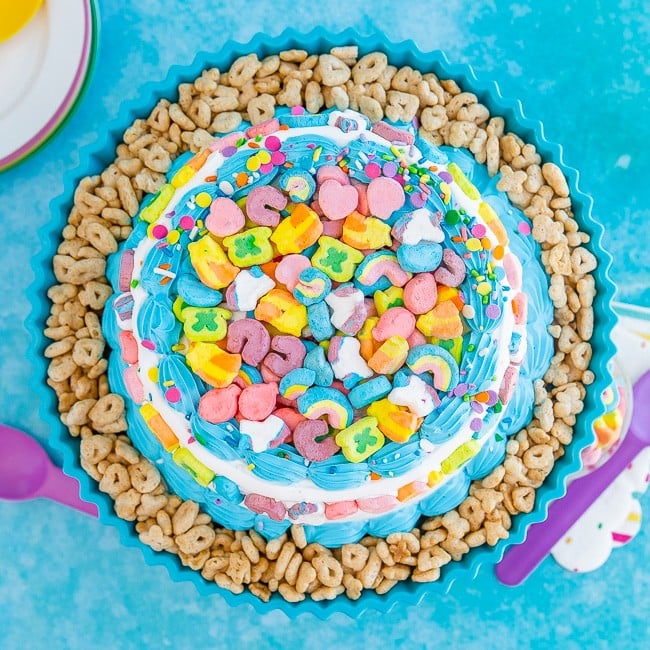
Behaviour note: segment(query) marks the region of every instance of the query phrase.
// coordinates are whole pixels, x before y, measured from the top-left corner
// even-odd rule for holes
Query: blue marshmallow
[[[320,302],[307,307],[307,314],[309,326],[313,335],[316,340],[321,341],[329,339],[334,335],[335,331],[330,319],[330,314],[328,306],[325,302]]]
[[[332,367],[326,358],[325,350],[320,346],[316,346],[307,353],[303,362],[303,367],[314,371],[315,375],[315,385],[325,387],[330,386],[334,380],[334,375]]]
[[[283,377],[279,384],[279,391],[282,396],[289,399],[296,399],[300,396],[305,393],[307,389],[315,384],[316,374],[313,370],[302,367],[303,368],[296,368]]]
[[[185,303],[192,306],[201,307],[214,307],[218,305],[222,302],[222,293],[205,285],[192,273],[183,273],[179,275],[176,286],[178,293]]]
[[[402,244],[397,251],[397,256],[398,262],[403,270],[413,273],[418,273],[434,271],[441,263],[443,250],[441,245],[436,243],[424,241],[414,245]]]
[[[381,375],[371,379],[353,388],[348,395],[348,399],[355,409],[360,409],[367,406],[371,403],[387,396],[392,389],[391,383],[385,376]]]

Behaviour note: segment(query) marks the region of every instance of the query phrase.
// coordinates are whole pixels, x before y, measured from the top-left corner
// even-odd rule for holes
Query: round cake
[[[297,110],[220,138],[209,148],[174,166],[166,184],[140,209],[134,231],[108,268],[115,292],[103,324],[113,353],[109,367],[110,384],[126,398],[130,438],[180,496],[198,501],[217,523],[237,531],[253,528],[272,540],[294,523],[305,524],[306,540],[334,546],[357,541],[366,533],[381,536],[411,529],[421,516],[443,514],[466,498],[471,480],[485,477],[502,459],[507,439],[531,419],[534,381],[542,378],[553,352],[548,282],[524,216],[492,187],[481,193],[474,184],[488,185],[488,176],[466,152],[439,148],[415,136],[415,127],[380,121],[372,125],[364,115],[348,110],[310,115]]]
[[[595,370],[604,371],[610,351],[604,337],[592,360],[595,304],[604,315],[610,285],[597,271],[599,248],[587,210],[578,222],[564,169],[542,157],[515,119],[511,125],[444,73],[391,64],[384,52],[336,46],[324,54],[295,49],[265,55],[243,54],[223,69],[194,65],[195,81],[183,84],[125,130],[113,161],[78,183],[53,264],[56,284],[47,291],[52,307],[46,323],[48,375],[66,431],[80,439],[80,466],[110,498],[110,514],[81,472],[85,494],[99,501],[101,516],[153,549],[177,555],[169,570],[267,601],[276,593],[289,602],[360,598],[366,591],[417,594],[416,583],[437,582],[446,565],[481,556],[481,549],[506,539],[517,515],[529,522],[537,494],[577,430],[583,436],[544,494],[558,497],[568,469],[575,469],[591,423],[578,422]]]

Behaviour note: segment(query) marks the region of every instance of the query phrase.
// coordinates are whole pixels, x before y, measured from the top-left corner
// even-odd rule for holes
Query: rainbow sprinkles
[[[534,381],[545,375],[554,349],[547,330],[554,313],[536,243],[516,227],[523,219],[474,160],[461,150],[435,146],[415,136],[412,126],[381,122],[371,125],[363,115],[348,110],[312,115],[297,110],[217,140],[209,150],[179,159],[161,190],[142,206],[132,235],[110,260],[108,275],[116,292],[105,313],[103,326],[111,349],[109,384],[126,399],[130,439],[161,471],[174,493],[197,502],[220,524],[235,531],[253,528],[271,540],[296,522],[304,525],[307,540],[333,546],[413,528],[419,518],[447,512],[466,498],[471,480],[485,476],[503,460],[507,439],[531,420]]]

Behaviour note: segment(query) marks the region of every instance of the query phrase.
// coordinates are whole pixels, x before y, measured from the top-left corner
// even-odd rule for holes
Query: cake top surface
[[[104,323],[112,346],[121,353],[110,360],[113,383],[128,397],[130,434],[143,453],[164,466],[166,479],[181,495],[203,502],[216,521],[233,528],[255,527],[271,537],[295,522],[304,523],[311,539],[337,544],[412,526],[420,515],[447,511],[466,495],[470,479],[487,474],[502,456],[507,438],[529,420],[533,402],[532,382],[544,374],[553,349],[546,327],[552,318],[546,278],[524,220],[492,186],[472,159],[458,150],[443,150],[415,137],[409,128],[381,122],[372,126],[359,113],[335,111],[319,115],[286,115],[224,138],[174,169],[167,184],[141,209],[139,224],[112,266],[112,281],[117,293]]]

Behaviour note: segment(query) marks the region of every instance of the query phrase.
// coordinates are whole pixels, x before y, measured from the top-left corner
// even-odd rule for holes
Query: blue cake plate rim
[[[173,581],[191,581],[202,595],[220,595],[230,606],[248,605],[261,614],[281,609],[290,619],[309,613],[324,621],[337,612],[356,618],[370,609],[388,614],[397,605],[417,605],[425,598],[447,593],[460,576],[474,577],[482,564],[496,565],[510,545],[524,542],[529,526],[545,519],[549,504],[566,494],[566,479],[581,468],[580,453],[593,439],[592,423],[604,410],[599,396],[612,380],[607,364],[616,351],[610,335],[617,319],[611,305],[616,290],[609,274],[612,258],[602,247],[603,226],[592,217],[593,198],[578,188],[579,171],[564,163],[562,147],[546,140],[542,123],[525,117],[520,100],[504,100],[495,81],[479,81],[469,65],[451,65],[443,51],[422,52],[412,40],[393,42],[380,33],[364,36],[352,29],[336,33],[318,27],[306,34],[290,28],[274,38],[260,32],[246,43],[228,40],[217,53],[199,52],[191,64],[172,66],[164,80],[143,85],[137,97],[121,106],[118,116],[99,135],[98,140],[80,150],[78,167],[65,173],[63,193],[50,202],[51,218],[39,233],[40,251],[30,262],[36,278],[27,292],[32,308],[25,322],[32,341],[27,356],[34,369],[31,387],[39,402],[39,414],[48,427],[50,445],[62,454],[64,473],[79,479],[82,499],[98,504],[100,522],[117,528],[123,545],[140,548],[147,565],[164,565]],[[98,172],[113,160],[115,148],[126,128],[137,118],[147,115],[160,98],[176,96],[178,83],[193,80],[203,69],[211,67],[227,68],[235,58],[253,52],[261,56],[293,48],[322,52],[347,43],[357,45],[361,55],[376,50],[385,52],[393,65],[406,65],[457,80],[464,90],[473,92],[490,110],[491,114],[503,116],[509,129],[536,146],[543,159],[558,164],[567,177],[576,216],[582,229],[591,236],[590,249],[596,252],[599,264],[594,274],[598,293],[594,302],[597,324],[592,341],[593,355],[591,367],[597,379],[587,389],[584,411],[579,415],[572,443],[537,493],[535,507],[530,513],[515,515],[508,539],[499,541],[494,547],[485,546],[473,549],[462,560],[443,567],[441,580],[433,583],[400,582],[388,594],[379,595],[371,591],[364,592],[357,602],[343,596],[332,601],[288,603],[275,593],[267,604],[246,590],[238,596],[204,580],[198,572],[182,565],[177,555],[158,553],[139,541],[132,522],[123,521],[114,513],[112,498],[98,490],[98,485],[79,465],[79,441],[71,437],[58,417],[55,393],[46,385],[47,363],[43,353],[47,343],[43,333],[50,305],[46,295],[48,287],[56,282],[51,263],[70,209],[75,186],[83,176]]]

